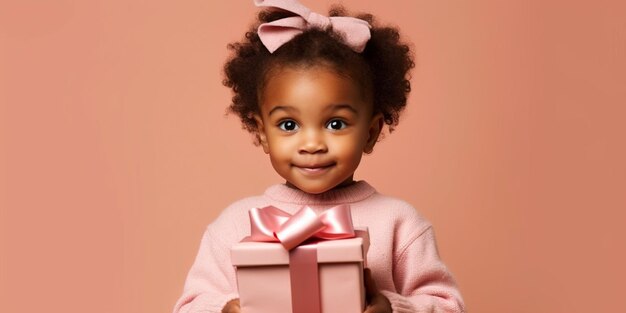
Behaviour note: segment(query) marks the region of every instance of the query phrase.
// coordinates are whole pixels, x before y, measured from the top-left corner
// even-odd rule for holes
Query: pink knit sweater
[[[318,211],[342,203],[350,203],[354,226],[368,226],[371,243],[367,258],[374,279],[379,289],[391,301],[393,312],[464,312],[464,304],[454,279],[439,257],[431,224],[418,214],[414,207],[403,201],[377,193],[375,189],[365,181],[359,181],[351,185],[316,195],[309,194],[282,184],[271,186],[260,196],[246,198],[234,203],[224,210],[218,218],[208,226],[203,236],[197,257],[188,274],[183,294],[174,307],[174,313],[195,313],[220,312],[227,302],[238,297],[234,269],[230,261],[230,247],[250,233],[248,212],[249,208],[273,205],[292,214],[305,204]]]

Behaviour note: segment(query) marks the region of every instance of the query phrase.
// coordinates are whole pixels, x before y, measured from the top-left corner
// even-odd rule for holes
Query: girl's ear
[[[384,124],[383,113],[376,113],[372,118],[368,132],[368,138],[365,145],[363,150],[365,154],[369,154],[373,152],[373,148],[377,141],[382,130]]]
[[[256,121],[257,127],[258,132],[257,135],[259,139],[259,142],[263,148],[264,151],[267,155],[269,152],[269,148],[266,134],[263,121],[261,117],[257,114],[254,114],[254,120]]]

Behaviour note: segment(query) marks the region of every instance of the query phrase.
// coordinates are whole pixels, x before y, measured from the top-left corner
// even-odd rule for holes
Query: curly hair
[[[224,67],[225,78],[222,83],[233,90],[232,102],[226,112],[238,114],[242,123],[242,127],[256,136],[255,145],[259,144],[258,130],[254,115],[260,113],[259,96],[271,71],[287,66],[312,66],[320,64],[329,65],[335,70],[354,79],[364,87],[371,97],[375,113],[381,113],[384,121],[391,133],[398,124],[400,114],[406,106],[407,96],[411,89],[409,72],[415,65],[411,51],[408,44],[401,42],[398,28],[377,26],[371,14],[362,14],[355,16],[372,24],[371,37],[362,53],[357,53],[341,42],[341,35],[329,28],[324,30],[314,28],[309,29],[298,35],[271,54],[262,43],[257,33],[258,25],[293,15],[292,13],[280,10],[265,10],[258,13],[258,21],[245,35],[245,39],[240,42],[230,43],[228,47],[232,54]],[[329,12],[329,16],[347,16],[343,6],[333,6]]]

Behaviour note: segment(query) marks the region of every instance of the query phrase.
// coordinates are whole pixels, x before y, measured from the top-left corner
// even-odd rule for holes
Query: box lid
[[[365,262],[367,252],[369,247],[369,235],[366,227],[356,229],[357,237],[345,239],[320,241],[316,243],[318,263]],[[266,242],[257,242],[243,241],[234,245],[231,249],[231,260],[233,265],[238,267],[249,266],[284,265],[289,264],[289,252],[280,243]]]

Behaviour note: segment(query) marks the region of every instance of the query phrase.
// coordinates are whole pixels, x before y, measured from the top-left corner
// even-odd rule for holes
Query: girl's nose
[[[323,132],[321,131],[311,129],[306,131],[301,132],[302,136],[302,141],[299,149],[299,153],[311,153],[309,154],[327,152],[327,145],[326,145]]]

